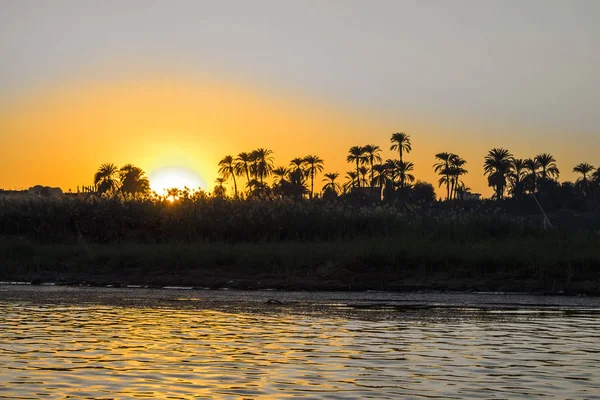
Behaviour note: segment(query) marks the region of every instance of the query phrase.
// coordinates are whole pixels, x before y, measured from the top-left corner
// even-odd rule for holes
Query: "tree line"
[[[235,156],[227,155],[219,161],[219,175],[214,193],[225,195],[224,182],[232,181],[234,190],[233,197],[264,198],[272,197],[281,198],[298,198],[307,197],[312,200],[315,196],[314,183],[318,175],[324,171],[324,161],[317,154],[293,158],[288,165],[275,166],[271,150],[261,148],[250,152],[243,152]],[[398,158],[391,158],[384,161],[381,155],[382,151],[380,146],[373,144],[351,147],[345,160],[354,167],[345,174],[345,182],[340,182],[340,173],[336,171],[324,173],[322,179],[323,185],[321,196],[325,198],[332,198],[359,192],[362,187],[368,189],[361,194],[376,198],[393,198],[401,192],[405,193],[414,189],[423,193],[428,192],[426,196],[435,200],[435,192],[430,184],[416,181],[414,174],[414,163],[404,159],[404,155],[410,153],[412,149],[410,135],[403,132],[396,132],[390,138],[390,150],[398,151]],[[438,168],[443,174],[442,180],[448,184],[448,191],[453,193],[463,186],[459,177],[467,172],[463,167],[466,162],[457,155],[448,153],[447,166]],[[265,183],[264,178],[273,175],[273,183],[270,187]],[[239,180],[245,178],[245,190],[240,190]]]
[[[94,176],[94,186],[99,194],[108,193],[121,193],[127,195],[146,195],[150,193],[150,183],[145,173],[142,169],[131,164],[127,164],[119,169],[114,163],[104,163],[99,167]]]
[[[313,155],[291,159],[289,166],[274,167],[271,150],[259,149],[252,152],[225,156],[219,163],[219,184],[224,194],[223,184],[228,180],[233,180],[236,198],[242,193],[250,197],[263,197],[271,195],[283,197],[314,197],[314,180],[324,169],[324,162],[320,157]],[[422,182],[415,183],[414,164],[403,157],[412,151],[410,135],[400,132],[392,134],[390,149],[398,152],[398,158],[382,160],[380,146],[372,144],[350,147],[346,159],[354,167],[345,174],[345,182],[339,183],[340,174],[336,171],[323,174],[322,197],[333,197],[350,193],[355,189],[367,187],[378,197],[382,192],[384,197],[395,198],[400,191],[405,193],[418,186],[429,185]],[[488,184],[494,191],[493,198],[500,200],[509,196],[518,200],[529,194],[547,196],[562,185],[558,183],[559,171],[555,157],[548,153],[541,153],[531,158],[524,159],[515,157],[509,150],[502,148],[493,148],[485,155],[483,165]],[[471,189],[464,184],[463,177],[469,172],[466,168],[467,161],[457,154],[449,152],[435,153],[434,173],[439,174],[438,187],[445,187],[445,200],[462,199]],[[588,163],[579,163],[572,170],[581,175],[575,183],[566,182],[562,184],[563,189],[572,191],[574,195],[589,199],[592,194],[600,191],[600,171]],[[246,192],[238,191],[236,177],[246,177]],[[273,187],[268,187],[264,182],[264,177],[274,175]]]
[[[484,172],[488,179],[488,185],[494,189],[494,197],[501,200],[507,194],[514,198],[520,199],[526,194],[544,194],[558,185],[559,171],[556,160],[552,154],[546,153],[539,154],[532,158],[523,159],[515,157],[509,150],[502,148],[493,148],[486,154],[484,162]],[[575,183],[564,182],[562,186],[571,186],[582,196],[586,198],[600,187],[600,171],[588,163],[580,163],[573,168],[573,172],[580,174]]]
[[[390,136],[390,150],[397,152],[398,158],[383,159],[381,146],[373,144],[349,147],[346,160],[353,167],[344,174],[345,181],[341,183],[340,172],[325,172],[325,162],[317,154],[293,158],[288,165],[275,165],[273,151],[265,148],[223,157],[218,163],[218,177],[213,192],[214,197],[227,197],[225,183],[231,181],[233,188],[232,197],[265,199],[272,198],[313,199],[319,195],[324,198],[334,198],[357,193],[374,198],[401,199],[419,192],[422,198],[435,200],[434,186],[425,182],[416,182],[413,163],[404,158],[412,151],[411,135],[398,131]],[[484,157],[483,169],[489,185],[494,191],[493,199],[501,200],[507,197],[521,199],[528,195],[536,195],[545,199],[558,195],[560,190],[585,200],[600,198],[600,170],[588,163],[579,163],[572,170],[580,175],[575,182],[558,182],[560,172],[553,154],[542,153],[528,159],[518,158],[505,148],[492,148]],[[149,194],[150,190],[149,180],[142,169],[131,164],[119,168],[112,163],[101,164],[94,177],[94,183],[98,193]],[[445,200],[462,199],[470,190],[462,180],[468,172],[466,168],[467,161],[457,154],[449,152],[441,152],[434,155],[433,171],[439,176],[438,187],[445,187]],[[315,180],[324,182],[320,193],[315,193]],[[267,178],[272,178],[272,185],[267,182]]]

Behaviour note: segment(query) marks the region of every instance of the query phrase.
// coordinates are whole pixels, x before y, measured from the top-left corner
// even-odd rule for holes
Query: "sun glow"
[[[204,187],[202,179],[193,171],[185,168],[174,167],[172,168],[163,168],[154,172],[150,173],[149,177],[151,189],[157,193],[163,195],[170,189],[176,188],[179,189],[183,189],[186,187],[190,189],[196,189]]]

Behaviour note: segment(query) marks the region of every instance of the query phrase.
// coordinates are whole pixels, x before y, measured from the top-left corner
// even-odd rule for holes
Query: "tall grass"
[[[40,197],[0,198],[0,236],[24,236],[40,242],[57,242],[83,240],[100,243],[130,241],[159,243],[170,242],[216,241],[236,242],[243,241],[320,240],[350,239],[359,236],[379,236],[409,234],[433,239],[446,238],[465,241],[486,238],[521,237],[541,234],[541,217],[511,215],[491,207],[462,211],[451,208],[414,208],[389,205],[355,205],[343,202],[303,201],[249,201],[209,198],[182,199],[174,204],[164,200],[81,197],[74,196],[57,199]]]
[[[572,290],[584,293],[600,293],[600,240],[597,215],[587,219],[589,224],[580,232],[559,229],[543,230],[541,217],[510,214],[489,203],[472,204],[468,210],[437,204],[427,208],[389,205],[358,205],[344,202],[302,201],[242,201],[206,197],[184,198],[174,204],[164,200],[81,197],[74,197],[56,199],[39,197],[0,197],[0,279],[83,280],[211,285],[242,279],[257,287],[256,282],[263,279],[288,288],[382,288],[432,287],[525,290]]]

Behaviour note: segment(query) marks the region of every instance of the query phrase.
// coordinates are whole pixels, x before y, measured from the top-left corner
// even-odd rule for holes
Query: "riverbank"
[[[165,244],[126,242],[116,244],[76,243],[39,244],[23,238],[0,238],[0,281],[54,282],[60,284],[80,284],[125,286],[129,285],[206,287],[210,288],[312,290],[438,290],[532,292],[600,295],[600,238],[595,235],[569,235],[551,233],[527,237],[465,241],[405,235],[326,241],[293,241],[232,243],[220,242],[169,243]]]

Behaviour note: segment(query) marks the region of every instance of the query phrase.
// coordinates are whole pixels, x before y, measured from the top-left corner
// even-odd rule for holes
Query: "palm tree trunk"
[[[370,173],[371,177],[370,184],[370,191],[371,199],[373,196],[373,184],[374,176],[373,165],[373,161],[371,158],[370,163],[371,169]]]
[[[401,163],[403,160],[403,155],[402,144],[400,143],[398,144],[399,152],[399,157]]]
[[[234,184],[234,190],[235,196],[236,198],[238,197],[237,182],[236,184],[235,172],[232,171],[232,175]]]
[[[250,182],[249,173],[249,169],[247,163],[244,163],[244,168],[246,173],[247,179],[248,184]]]
[[[360,188],[360,178],[359,165],[359,161],[357,157],[356,161],[356,165],[357,179],[357,187]]]
[[[311,170],[311,191],[310,198],[312,201],[313,197],[314,183],[314,170]]]

